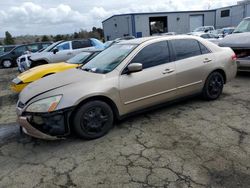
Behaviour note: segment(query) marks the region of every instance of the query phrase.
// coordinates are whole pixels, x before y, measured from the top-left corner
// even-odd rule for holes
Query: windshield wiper
[[[244,33],[241,31],[235,31],[232,33]]]

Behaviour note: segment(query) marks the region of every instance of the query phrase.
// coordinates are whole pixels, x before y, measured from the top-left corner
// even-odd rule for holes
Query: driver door
[[[143,70],[139,72],[128,74],[122,74],[119,81],[120,83],[120,96],[122,104],[127,114],[128,113],[137,110],[169,100],[175,97],[176,91],[176,86],[175,63],[171,61],[170,51],[168,45],[168,41],[161,41],[149,45],[145,47],[132,59],[130,63],[141,63],[143,66]]]
[[[55,53],[54,54],[52,49],[51,54],[49,58],[49,59],[51,63],[55,63],[65,61],[69,59],[75,55],[72,52],[71,42],[67,41],[68,42],[64,42],[55,47],[54,49],[56,49],[59,51]]]

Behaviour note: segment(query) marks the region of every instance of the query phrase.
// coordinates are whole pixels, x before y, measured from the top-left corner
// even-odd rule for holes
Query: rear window
[[[77,49],[91,47],[92,46],[90,41],[88,40],[80,40],[78,41],[72,41],[72,47],[73,49]]]
[[[176,60],[186,59],[187,58],[200,55],[202,54],[199,43],[196,40],[192,39],[179,39],[177,40],[172,40],[171,42],[175,50],[176,56]]]

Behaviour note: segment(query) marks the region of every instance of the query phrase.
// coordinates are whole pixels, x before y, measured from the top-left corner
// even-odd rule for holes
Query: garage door
[[[204,15],[191,15],[190,18],[190,22],[189,20],[190,24],[189,22],[190,30],[191,31],[192,31],[197,28],[203,26],[204,26],[203,19],[204,21],[203,17],[204,19]]]

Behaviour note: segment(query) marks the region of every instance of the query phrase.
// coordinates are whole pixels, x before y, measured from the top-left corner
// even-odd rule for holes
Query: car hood
[[[104,75],[102,74],[93,73],[84,71],[80,69],[71,69],[66,71],[51,75],[38,80],[34,82],[33,82],[23,89],[19,96],[19,100],[23,103],[25,103],[35,97],[39,95],[59,88],[72,84],[78,83],[79,82],[84,83],[96,82],[99,80],[103,79]]]
[[[219,46],[223,47],[240,48],[250,48],[250,32],[245,32],[247,33],[237,33],[229,35],[228,35],[223,39],[219,42]]]
[[[26,71],[19,75],[18,74],[18,79],[22,81],[24,83],[29,83],[39,79],[47,75],[52,74],[63,71],[69,69],[78,67],[79,66],[78,64],[62,63],[64,62],[60,63],[48,64],[35,67]]]

